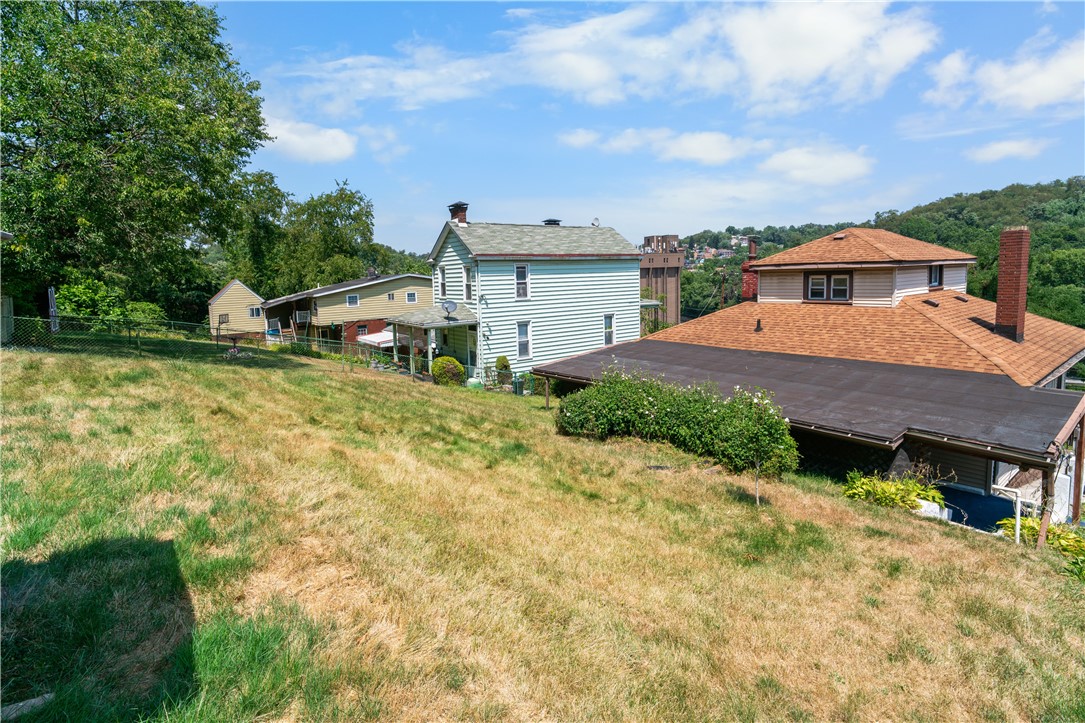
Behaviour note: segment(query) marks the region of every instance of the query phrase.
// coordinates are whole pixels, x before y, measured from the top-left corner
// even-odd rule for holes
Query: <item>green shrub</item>
[[[497,383],[500,385],[506,385],[511,384],[512,380],[511,366],[507,356],[501,355],[496,359],[495,366],[497,373]]]
[[[435,383],[439,385],[450,386],[461,386],[465,383],[466,375],[465,370],[462,364],[454,358],[449,356],[441,356],[434,360],[432,366],[432,375]]]
[[[864,475],[855,469],[848,473],[843,495],[850,499],[864,500],[883,507],[894,507],[913,510],[921,508],[920,500],[933,502],[944,508],[944,495],[933,485],[929,484],[917,475],[910,473],[897,477],[888,477],[880,474]]]
[[[1064,524],[1053,523],[1048,526],[1046,543],[1068,559],[1079,559],[1085,561],[1085,535],[1075,526]],[[1040,518],[1034,517],[1021,517],[1021,540],[1027,544],[1035,545],[1038,539],[1041,522]],[[1015,518],[1011,517],[1000,520],[995,524],[1007,535],[1013,538],[1015,529]]]
[[[271,351],[278,353],[317,358],[323,357],[321,352],[313,349],[307,344],[303,342],[292,342],[287,344],[276,344],[271,347]]]
[[[706,385],[676,386],[657,378],[632,375],[621,372],[605,372],[599,383],[568,395],[563,399],[556,421],[559,433],[603,439],[615,436],[626,436],[665,441],[687,452],[712,458],[736,472],[755,470],[759,473],[776,474],[796,469],[798,460],[797,448],[788,431],[788,422],[768,391],[759,389],[747,390],[736,387],[731,397],[725,399],[714,386]]]

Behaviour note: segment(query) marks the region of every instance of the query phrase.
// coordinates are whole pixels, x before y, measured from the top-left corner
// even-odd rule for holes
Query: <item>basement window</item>
[[[932,288],[939,288],[943,286],[943,267],[933,265],[929,267],[928,276],[928,286]]]

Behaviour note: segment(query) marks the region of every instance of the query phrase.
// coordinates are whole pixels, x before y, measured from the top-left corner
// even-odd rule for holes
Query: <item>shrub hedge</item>
[[[432,375],[435,383],[439,385],[450,386],[461,386],[465,383],[466,375],[465,370],[462,364],[454,358],[449,356],[441,356],[434,360],[432,364]]]
[[[736,387],[731,397],[726,398],[712,385],[676,386],[658,378],[612,371],[604,374],[600,382],[564,397],[556,419],[558,433],[602,439],[619,435],[668,442],[685,451],[714,459],[737,473],[760,466],[761,473],[774,474],[795,470],[798,462],[797,447],[788,430],[788,422],[768,391],[759,389],[747,390]]]

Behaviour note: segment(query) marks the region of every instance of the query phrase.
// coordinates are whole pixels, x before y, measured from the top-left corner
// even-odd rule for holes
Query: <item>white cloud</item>
[[[979,66],[975,73],[977,90],[984,101],[997,107],[1026,112],[1032,112],[1047,106],[1077,103],[1079,107],[1085,96],[1085,33],[1064,43],[1047,54],[1031,50],[1035,44],[1042,51],[1044,44],[1028,40],[1012,61],[990,61]]]
[[[793,148],[774,154],[759,165],[760,170],[778,175],[792,182],[807,185],[834,185],[856,180],[866,176],[873,170],[874,160],[864,154],[864,148],[853,151],[825,146],[808,146]]]
[[[365,139],[368,147],[375,159],[383,163],[388,163],[402,156],[410,151],[410,147],[399,141],[397,131],[390,126],[382,126],[378,127],[365,125],[355,128],[360,136]]]
[[[400,109],[416,109],[437,103],[461,100],[515,86],[543,87],[591,105],[601,106],[636,99],[734,97],[739,104],[765,112],[795,113],[822,102],[866,102],[882,94],[890,83],[936,43],[939,31],[916,9],[890,13],[887,5],[827,3],[724,7],[641,5],[559,24],[545,21],[548,13],[507,11],[505,16],[525,26],[495,35],[506,41],[505,50],[488,53],[455,53],[439,45],[415,42],[399,44],[393,56],[358,55],[273,69],[276,74],[308,83],[301,98],[334,115],[349,115],[368,99],[391,99]]]
[[[981,146],[970,148],[964,151],[964,156],[978,163],[989,163],[1011,158],[1020,159],[1030,159],[1036,157],[1052,144],[1050,140],[1025,138],[1021,139],[997,141]]]
[[[630,153],[647,148],[661,161],[688,161],[710,166],[723,165],[755,152],[768,150],[771,146],[769,141],[735,137],[724,133],[707,131],[678,133],[668,128],[630,128],[604,139],[599,133],[585,129],[579,129],[558,135],[559,142],[577,148],[596,146],[599,150],[609,153]]]
[[[266,117],[268,132],[275,139],[269,147],[292,159],[310,163],[335,163],[351,158],[356,151],[357,137],[339,128],[325,128],[312,123],[291,120],[274,116]]]
[[[600,133],[586,129],[576,129],[558,135],[558,140],[561,144],[575,148],[584,148],[595,144],[600,139]]]
[[[961,49],[946,56],[940,61],[928,67],[928,72],[935,82],[935,87],[923,93],[923,99],[931,104],[953,108],[959,108],[970,94],[967,83],[970,79],[971,71],[971,62]]]

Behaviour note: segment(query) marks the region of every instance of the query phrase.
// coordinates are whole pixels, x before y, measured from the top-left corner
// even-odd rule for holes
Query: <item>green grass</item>
[[[558,437],[540,399],[444,388],[368,371],[343,374],[339,364],[285,359],[280,367],[226,364],[210,355],[177,360],[4,352],[3,361],[2,679],[4,705],[51,692],[57,700],[26,720],[64,720],[663,719],[1075,719],[1085,712],[1085,599],[1080,585],[1060,575],[1055,557],[913,516],[842,499],[839,486],[824,478],[796,476],[762,483],[763,506],[753,504],[751,479],[729,476],[667,446],[624,439],[602,443]]]

